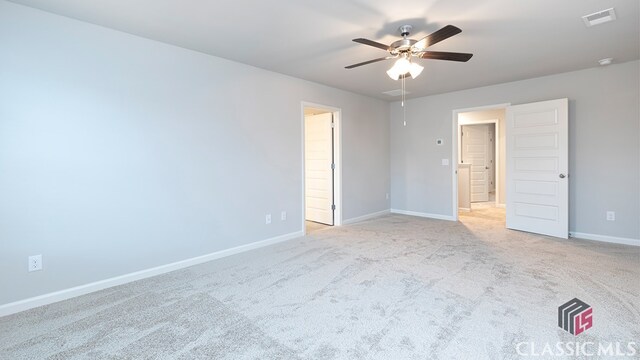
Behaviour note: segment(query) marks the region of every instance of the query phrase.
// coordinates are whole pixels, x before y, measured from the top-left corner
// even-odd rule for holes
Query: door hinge
[[[332,130],[335,126],[335,124],[332,120],[331,125]]]
[[[334,210],[335,212],[336,207],[334,203],[332,206],[331,204],[331,210]]]
[[[332,163],[331,165],[331,169],[334,170],[335,170],[335,163]]]

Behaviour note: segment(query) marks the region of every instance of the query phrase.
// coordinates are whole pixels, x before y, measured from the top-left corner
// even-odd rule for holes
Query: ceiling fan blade
[[[374,59],[367,61],[351,65],[345,67],[346,69],[350,69],[361,66],[377,62],[381,61],[396,58],[392,56],[387,56],[389,57],[385,57]]]
[[[387,51],[389,50],[389,46],[367,39],[361,38],[356,38],[358,39],[353,39],[353,41],[358,43],[367,45],[382,49],[383,50]]]
[[[418,56],[424,59],[448,60],[450,61],[467,62],[474,54],[467,53],[445,52],[425,51]]]
[[[425,49],[430,46],[435,44],[461,32],[462,30],[452,25],[448,25],[444,27],[429,35],[428,35],[417,42],[413,45],[413,48],[420,49]]]

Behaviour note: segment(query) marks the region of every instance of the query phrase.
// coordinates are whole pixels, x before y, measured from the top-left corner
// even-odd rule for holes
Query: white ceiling
[[[474,57],[466,63],[419,59],[425,70],[416,80],[407,80],[408,97],[415,97],[529,78],[598,66],[598,59],[613,57],[614,63],[635,60],[640,57],[640,17],[638,0],[359,0],[230,0],[12,0],[18,3],[99,25],[308,80],[387,100],[396,100],[381,92],[400,88],[399,82],[389,79],[385,73],[393,62],[382,62],[348,70],[344,66],[386,55],[385,51],[352,42],[353,38],[363,37],[387,44],[399,38],[397,27],[407,23],[415,27],[411,38],[418,39],[448,24],[460,27],[464,32],[433,46],[430,50],[474,53]],[[584,25],[581,16],[615,6],[618,20],[590,28]]]

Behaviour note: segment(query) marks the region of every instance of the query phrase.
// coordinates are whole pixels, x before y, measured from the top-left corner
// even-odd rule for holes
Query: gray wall
[[[301,100],[342,108],[343,145],[343,220],[389,209],[385,194],[389,192],[389,104],[381,101],[57,16],[0,0],[0,230],[0,304],[55,291],[302,230],[302,129]],[[27,255],[43,254],[44,271],[27,273]],[[264,215],[272,212],[274,223],[265,226]],[[281,210],[288,211],[288,220],[280,221]]]
[[[452,184],[451,167],[441,165],[441,158],[452,158],[452,110],[504,103],[518,104],[569,97],[570,230],[574,232],[636,239],[640,238],[640,108],[640,83],[639,61],[549,76],[409,100],[406,104],[407,127],[402,126],[402,112],[399,102],[391,105],[391,209],[452,216],[451,188]],[[616,222],[606,221],[605,214],[607,210],[616,211]],[[436,138],[445,138],[445,146],[436,146]]]

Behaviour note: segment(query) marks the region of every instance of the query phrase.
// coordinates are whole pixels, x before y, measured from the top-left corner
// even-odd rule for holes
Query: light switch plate
[[[607,211],[606,214],[606,220],[609,221],[615,221],[615,212],[613,211]]]

